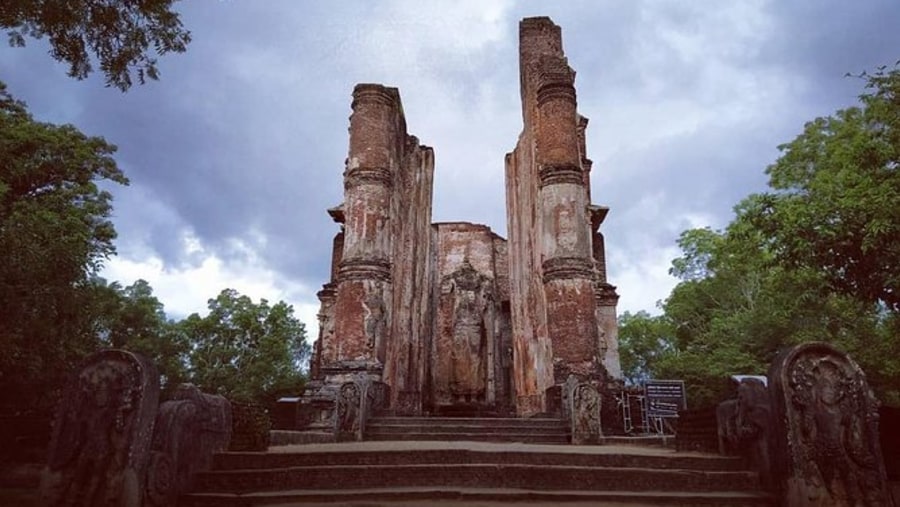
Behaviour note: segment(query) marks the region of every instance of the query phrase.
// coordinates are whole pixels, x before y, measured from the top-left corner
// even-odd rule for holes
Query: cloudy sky
[[[0,47],[0,77],[42,122],[71,123],[118,146],[117,162],[132,181],[129,187],[114,189],[118,256],[109,261],[103,276],[127,285],[142,277],[150,282],[172,318],[206,310],[206,301],[228,286],[257,298],[289,301],[315,337],[316,292],[327,279],[331,239],[337,228],[323,210],[340,203],[351,91],[356,82],[376,82],[399,87],[410,132],[436,151],[434,221],[479,221],[506,235],[503,156],[514,147],[521,126],[517,53],[518,21],[525,16],[548,15],[563,28],[564,49],[575,71],[580,113],[590,118],[587,153],[594,160],[593,195],[596,203],[612,207],[605,228],[610,281],[620,289],[620,311],[655,310],[676,282],[667,273],[679,232],[692,227],[724,227],[741,197],[765,189],[764,169],[778,157],[777,145],[794,139],[806,121],[855,104],[863,81],[844,76],[900,60],[900,3],[895,0],[559,1],[470,0],[435,2],[409,0],[324,2],[284,0],[187,0],[176,5],[194,39],[186,53],[160,59],[161,80],[124,93],[104,87],[100,75],[81,82],[70,79],[38,40],[24,49]]]

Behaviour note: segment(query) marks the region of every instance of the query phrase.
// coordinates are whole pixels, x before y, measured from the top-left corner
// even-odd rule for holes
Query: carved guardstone
[[[746,458],[754,469],[758,471],[762,485],[767,489],[772,489],[774,480],[770,469],[769,438],[772,425],[770,397],[766,385],[759,378],[742,378],[738,384],[736,398],[721,402],[717,407],[716,412],[719,453],[726,455],[740,455]]]
[[[878,404],[867,384],[863,371],[845,354],[826,343],[813,342],[797,346],[781,353],[772,364],[769,374],[773,415],[773,433],[771,441],[771,460],[774,477],[780,479],[779,488],[784,506],[892,506],[886,479],[879,441],[878,420]]]
[[[718,453],[724,455],[736,455],[738,446],[737,427],[738,399],[728,399],[719,403],[716,408],[717,438],[718,436]]]
[[[587,444],[601,444],[602,435],[600,414],[601,406],[601,397],[596,387],[587,382],[579,382],[574,375],[570,375],[562,387],[562,392],[564,393],[563,404],[565,408],[565,416],[570,421],[571,435],[571,442],[576,445]]]
[[[143,356],[122,350],[107,350],[96,353],[85,360],[66,386],[54,423],[47,463],[41,478],[41,506],[119,506],[136,507],[141,505],[144,491],[144,478],[148,462],[159,393],[159,378],[156,367]]]
[[[230,402],[222,396],[205,394],[192,384],[183,384],[174,392],[173,399],[160,405],[155,426],[151,462],[148,472],[146,501],[148,505],[164,507],[174,505],[179,495],[189,491],[195,473],[210,469],[213,453],[226,451],[231,440],[232,426],[232,411]]]
[[[337,441],[359,441],[363,440],[367,420],[375,413],[386,408],[390,398],[390,387],[386,383],[372,380],[366,373],[358,373],[349,381],[341,385],[335,399],[334,420],[334,433]]]

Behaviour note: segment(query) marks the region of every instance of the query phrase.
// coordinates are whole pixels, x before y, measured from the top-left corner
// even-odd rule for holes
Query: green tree
[[[743,210],[741,219],[749,222],[766,237],[772,251],[783,265],[794,268],[806,268],[822,271],[830,288],[866,302],[882,304],[894,312],[900,312],[900,219],[900,69],[887,71],[883,68],[874,74],[865,76],[868,90],[861,98],[861,106],[840,110],[836,114],[809,122],[795,140],[780,147],[784,154],[767,170],[772,191],[755,197]]]
[[[93,71],[92,55],[99,63],[99,68],[106,75],[106,84],[126,91],[132,84],[134,75],[142,85],[146,79],[157,79],[159,74],[156,57],[171,52],[184,52],[190,40],[190,33],[183,28],[178,14],[172,11],[173,0],[4,0],[0,5],[0,28],[7,29],[10,45],[24,47],[26,37],[41,38],[46,36],[51,46],[50,53],[53,58],[69,65],[68,75],[82,80]]]
[[[179,324],[191,341],[190,362],[190,373],[192,381],[206,391],[221,394],[233,399],[248,401],[271,402],[281,394],[300,392],[304,379],[299,367],[309,353],[305,327],[293,314],[293,307],[283,302],[270,306],[264,298],[258,303],[232,289],[225,289],[214,299],[209,300],[209,314],[203,318],[194,313]]]
[[[618,334],[621,365],[626,382],[633,385],[639,385],[646,380],[653,378],[658,374],[658,362],[666,355],[673,351],[671,326],[665,316],[652,316],[644,310],[634,314],[626,312],[618,318]]]
[[[128,184],[112,157],[116,148],[100,138],[86,136],[71,125],[58,126],[33,120],[23,103],[14,99],[0,82],[0,252],[4,261],[0,264],[0,364],[0,404],[10,407],[35,407],[59,386],[63,375],[85,354],[95,349],[99,341],[92,331],[92,315],[83,309],[90,307],[93,294],[90,277],[114,251],[115,229],[109,220],[112,194],[97,187],[100,181]]]
[[[153,361],[159,369],[163,396],[183,382],[187,380],[187,356],[190,345],[187,337],[176,323],[167,319],[163,305],[153,294],[152,287],[144,280],[138,280],[131,285],[123,288],[118,282],[108,283],[99,277],[93,280],[95,293],[93,309],[95,332],[104,347],[119,348],[141,353]]]
[[[766,236],[743,217],[742,212],[757,196],[751,196],[739,205],[737,217],[723,233],[706,230],[685,231],[679,242],[686,256],[673,262],[673,274],[682,274],[681,266],[693,266],[688,277],[675,287],[664,305],[665,316],[673,330],[672,353],[663,355],[655,364],[654,374],[660,377],[685,378],[693,399],[703,404],[716,402],[724,396],[727,386],[721,380],[733,374],[765,374],[777,351],[786,346],[813,340],[828,341],[851,353],[868,371],[881,372],[887,364],[884,360],[866,361],[867,351],[884,336],[883,324],[874,305],[831,290],[825,275],[820,270],[782,265],[771,251]],[[892,397],[890,383],[876,380],[873,384],[885,396]],[[702,271],[703,277],[693,276]]]
[[[685,379],[692,406],[716,403],[725,395],[728,375],[741,373],[764,374],[779,348],[812,340],[831,342],[847,352],[862,366],[876,394],[887,403],[900,404],[900,243],[900,115],[900,70],[882,70],[866,76],[867,92],[861,96],[862,104],[810,122],[793,142],[781,146],[782,156],[768,169],[770,192],[748,196],[735,207],[736,216],[723,232],[697,228],[683,232],[678,241],[684,255],[674,260],[670,273],[682,279],[663,304],[664,314],[655,318],[643,313],[622,316],[620,351],[626,375]]]

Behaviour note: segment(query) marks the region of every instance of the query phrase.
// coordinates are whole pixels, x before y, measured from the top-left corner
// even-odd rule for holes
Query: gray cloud
[[[518,20],[527,15],[549,15],[563,28],[564,46],[577,75],[580,111],[590,117],[588,154],[595,160],[593,200],[613,207],[606,229],[612,283],[619,269],[638,284],[641,271],[660,271],[658,252],[671,248],[679,231],[705,222],[719,228],[728,222],[733,204],[765,186],[764,168],[778,157],[775,147],[799,133],[804,121],[852,104],[863,83],[842,75],[897,61],[900,36],[892,24],[900,14],[900,4],[887,0],[858,3],[831,1],[698,3],[584,1],[548,6],[538,1],[485,3],[475,0],[424,7],[411,0],[378,3],[214,2],[177,3],[195,38],[187,53],[161,58],[162,80],[124,93],[102,87],[102,79],[74,82],[46,54],[42,42],[30,42],[27,49],[0,48],[0,76],[41,120],[72,123],[121,147],[117,159],[132,181],[132,188],[116,190],[116,220],[122,257],[159,256],[168,269],[199,265],[210,252],[231,263],[247,263],[248,248],[282,279],[308,288],[296,297],[309,304],[310,290],[327,279],[331,238],[337,229],[323,210],[341,201],[343,161],[346,155],[350,93],[355,82],[381,82],[400,88],[410,131],[436,150],[434,219],[484,222],[505,233],[503,155],[514,147],[521,126],[516,43]],[[185,246],[195,240],[203,244],[203,255]],[[643,288],[653,300],[665,297],[664,286],[655,293]]]

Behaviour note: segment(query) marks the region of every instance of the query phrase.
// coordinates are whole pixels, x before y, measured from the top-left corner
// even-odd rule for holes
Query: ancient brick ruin
[[[524,19],[520,24],[520,72],[524,127],[514,150],[505,158],[508,239],[501,238],[487,226],[462,222],[431,223],[434,152],[408,133],[398,89],[375,84],[359,84],[353,92],[349,150],[344,177],[344,203],[328,211],[341,228],[334,239],[331,278],[320,292],[320,330],[312,366],[311,393],[325,398],[343,383],[362,374],[388,386],[390,410],[399,414],[443,413],[459,409],[479,413],[515,413],[526,416],[548,411],[548,392],[557,392],[570,376],[603,388],[621,377],[617,347],[616,290],[607,281],[603,237],[599,230],[609,208],[590,204],[590,163],[585,150],[586,119],[577,113],[574,74],[563,53],[560,28],[544,17]]]

